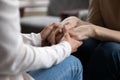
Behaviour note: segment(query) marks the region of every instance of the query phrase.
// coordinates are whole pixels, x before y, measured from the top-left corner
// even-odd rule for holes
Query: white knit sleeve
[[[65,41],[62,42],[56,45],[51,46],[49,47],[37,47],[30,45],[24,43],[23,38],[20,32],[21,32],[20,25],[19,13],[18,9],[19,9],[18,5],[18,1],[16,0],[0,0],[0,75],[14,75],[29,71],[39,69],[51,67],[53,65],[57,64],[70,55],[71,51],[71,47],[69,43]]]
[[[22,34],[23,41],[26,45],[27,44],[35,46],[41,46],[42,39],[41,38],[41,34],[40,33],[36,34],[37,33],[32,33],[30,34]]]

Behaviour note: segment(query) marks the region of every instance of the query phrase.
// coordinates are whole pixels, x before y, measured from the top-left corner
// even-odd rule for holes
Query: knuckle
[[[46,28],[51,30],[52,28],[53,30],[53,26],[51,25]]]

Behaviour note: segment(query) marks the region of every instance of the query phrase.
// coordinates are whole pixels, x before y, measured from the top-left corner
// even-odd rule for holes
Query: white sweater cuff
[[[30,34],[22,34],[23,40],[25,44],[27,44],[35,46],[41,46],[41,40],[42,42],[41,35],[40,33],[36,34],[37,33],[32,33]]]

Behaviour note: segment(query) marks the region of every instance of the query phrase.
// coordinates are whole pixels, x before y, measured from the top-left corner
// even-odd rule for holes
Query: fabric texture
[[[120,43],[114,42],[110,42],[108,41],[104,42],[94,39],[87,39],[89,40],[85,40],[83,45],[79,48],[75,55],[76,56],[80,58],[82,63],[84,67],[84,80],[120,80]],[[88,20],[89,22],[99,26],[101,26],[109,29],[116,30],[120,31],[120,10],[119,6],[120,0],[90,0],[90,4],[89,11]]]
[[[102,42],[104,43],[100,43],[97,48],[93,51],[93,54],[91,56],[90,61],[87,67],[86,73],[85,80],[120,80],[120,44],[115,42]]]
[[[29,72],[30,75],[36,79],[34,80],[82,80],[83,74],[82,75],[83,72],[82,65],[78,59],[73,56],[69,56],[71,57],[66,58],[64,61],[59,64],[52,67],[48,69],[45,69],[33,71]]]
[[[120,0],[90,0],[90,5],[89,12],[88,21],[94,24],[105,27],[111,29],[116,30],[120,30],[120,10],[119,6]]]
[[[33,80],[33,78],[29,76],[26,72],[39,69],[48,68],[54,65],[59,63],[63,60],[70,55],[71,51],[71,47],[69,43],[67,41],[63,41],[60,43],[56,45],[54,45],[50,47],[49,46],[45,47],[40,47],[41,41],[38,41],[42,39],[37,37],[41,37],[36,34],[33,34],[27,35],[23,37],[23,35],[19,32],[21,32],[20,25],[19,13],[18,8],[19,10],[19,5],[18,0],[0,0],[0,38],[1,36],[0,41],[0,80]],[[27,40],[29,41],[26,41]]]
[[[83,80],[120,80],[120,43],[112,42],[104,42],[94,39],[90,38],[90,39],[85,40],[83,45],[80,47],[76,53],[73,54],[80,59],[83,65],[84,72],[83,73]]]

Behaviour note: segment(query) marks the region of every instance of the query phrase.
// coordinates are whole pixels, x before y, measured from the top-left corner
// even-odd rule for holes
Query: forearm
[[[96,33],[95,38],[103,41],[111,41],[120,42],[120,31],[111,30],[103,27],[97,26],[94,25],[95,33],[95,35]]]
[[[89,22],[82,21],[78,24],[81,26],[82,25],[93,25],[93,27],[95,32],[95,36],[93,37],[102,41],[111,41],[120,42],[120,31],[117,31],[109,29],[99,26],[94,25],[93,24]]]

